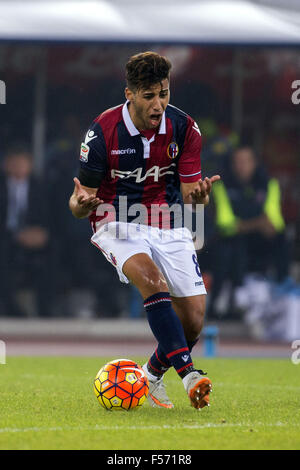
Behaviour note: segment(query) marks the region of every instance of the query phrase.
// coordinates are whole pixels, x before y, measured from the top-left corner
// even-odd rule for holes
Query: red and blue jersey
[[[182,111],[171,105],[167,106],[158,129],[151,131],[139,131],[134,125],[128,112],[128,101],[124,104],[105,111],[95,119],[87,133],[84,142],[81,147],[80,160],[81,169],[96,176],[95,181],[99,178],[99,184],[97,196],[115,208],[117,221],[121,195],[126,197],[128,210],[135,204],[143,204],[148,210],[148,220],[144,223],[153,225],[153,220],[149,220],[151,207],[170,207],[174,204],[182,204],[180,189],[180,182],[195,182],[201,178],[201,164],[200,160],[201,144],[201,135],[197,124],[192,118]],[[93,229],[97,229],[97,222],[104,218],[95,210],[90,217]]]

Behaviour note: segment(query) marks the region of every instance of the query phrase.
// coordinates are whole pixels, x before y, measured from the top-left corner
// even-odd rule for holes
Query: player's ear
[[[127,100],[132,101],[134,93],[127,87],[125,89],[125,96]]]

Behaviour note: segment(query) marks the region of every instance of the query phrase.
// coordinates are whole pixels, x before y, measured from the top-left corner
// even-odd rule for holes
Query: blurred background
[[[299,94],[294,81],[300,80],[300,6],[298,1],[153,1],[148,6],[136,1],[0,1],[0,78],[6,85],[5,103],[0,104],[0,256],[0,337],[41,334],[66,335],[71,331],[78,336],[106,332],[116,336],[123,328],[140,329],[142,338],[147,328],[141,299],[134,288],[120,283],[114,269],[88,241],[91,234],[89,222],[74,219],[68,209],[68,200],[73,188],[73,177],[77,175],[80,144],[92,120],[104,110],[124,102],[124,68],[129,56],[141,51],[153,50],[167,56],[173,64],[171,80],[171,103],[191,115],[198,123],[203,136],[202,167],[205,175],[222,174],[222,184],[214,193],[205,217],[205,245],[197,254],[208,292],[207,325],[213,325],[226,337],[262,341],[285,342],[300,338],[300,170]]]

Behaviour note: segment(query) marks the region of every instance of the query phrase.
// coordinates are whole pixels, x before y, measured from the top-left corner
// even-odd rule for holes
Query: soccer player
[[[208,204],[213,182],[221,179],[219,175],[202,179],[200,162],[201,134],[195,121],[185,113],[169,104],[170,94],[169,84],[171,64],[168,59],[153,52],[143,52],[131,57],[126,65],[126,74],[125,103],[105,111],[94,120],[81,147],[79,176],[74,178],[75,187],[69,203],[73,215],[78,218],[89,217],[94,232],[91,241],[116,268],[121,281],[133,283],[142,295],[150,327],[158,343],[157,349],[143,368],[149,380],[149,400],[152,406],[167,408],[174,407],[167,395],[163,379],[164,373],[173,365],[182,381],[192,406],[199,409],[209,405],[209,395],[212,385],[204,372],[194,368],[191,352],[197,341],[203,325],[205,306],[205,290],[190,231],[177,225],[177,216],[169,214],[169,224],[165,223],[166,208],[184,203]],[[137,203],[139,212],[146,208],[146,215],[137,222]],[[124,200],[128,209],[125,221],[123,206]]]

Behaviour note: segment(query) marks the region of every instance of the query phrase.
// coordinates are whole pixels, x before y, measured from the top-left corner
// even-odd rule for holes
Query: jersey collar
[[[133,122],[130,116],[128,108],[129,101],[128,99],[124,105],[123,104],[122,113],[123,119],[127,129],[131,136],[141,135],[140,134],[140,133],[133,123]],[[165,111],[162,116],[158,134],[166,134],[166,124]]]

